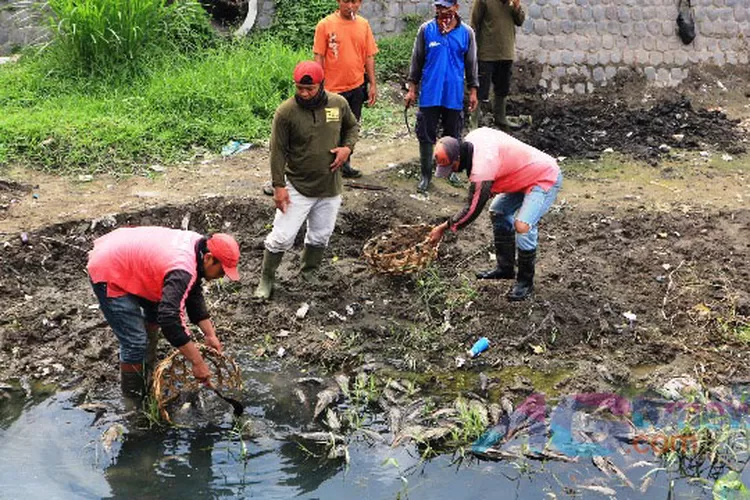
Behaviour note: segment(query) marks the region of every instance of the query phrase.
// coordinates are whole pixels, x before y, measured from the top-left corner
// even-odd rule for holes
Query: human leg
[[[495,127],[505,131],[512,130],[515,126],[508,121],[507,116],[507,97],[509,94],[512,71],[512,61],[506,60],[501,61],[496,61],[493,68],[492,77],[495,98],[493,114],[494,116]]]
[[[533,292],[533,282],[535,274],[535,264],[537,251],[538,233],[538,223],[541,218],[549,209],[555,201],[562,183],[561,173],[556,183],[546,192],[539,187],[536,187],[524,197],[524,202],[519,210],[514,223],[517,232],[518,256],[518,269],[517,280],[513,287],[508,294],[508,299],[512,301],[525,300]]]
[[[100,305],[100,309],[116,336],[121,347],[119,352],[121,389],[126,410],[131,411],[139,408],[146,393],[146,382],[143,368],[148,340],[148,334],[146,330],[144,314],[140,304],[139,298],[132,295],[126,295],[119,297],[107,297],[107,283],[92,283],[92,287]]]
[[[512,279],[515,275],[515,264],[516,256],[515,235],[513,223],[514,214],[523,203],[523,193],[507,193],[496,196],[490,206],[490,214],[493,225],[493,240],[495,248],[496,262],[496,268],[490,270],[477,272],[476,276],[480,279]]]
[[[497,63],[496,61],[478,61],[479,77],[479,83],[478,96],[479,104],[477,109],[471,114],[473,123],[470,128],[477,128],[492,111],[492,105],[490,101],[490,91],[494,69]]]
[[[359,122],[361,118],[361,113],[363,105],[367,97],[366,85],[365,84],[349,91],[343,92],[341,94],[347,101],[353,113]],[[342,167],[342,176],[345,178],[358,178],[362,176],[360,171],[351,167],[351,158],[349,158]]]
[[[416,134],[419,142],[420,158],[420,181],[417,187],[418,192],[426,193],[429,187],[432,178],[433,168],[433,155],[434,145],[437,140],[437,131],[440,115],[440,107],[422,107],[417,111]]]
[[[308,215],[316,199],[306,197],[297,192],[289,182],[287,188],[290,198],[290,202],[285,213],[277,208],[271,233],[266,238],[260,281],[254,293],[254,297],[260,299],[269,299],[273,290],[276,272],[282,260],[284,252],[291,248],[298,232]]]
[[[342,202],[341,195],[333,197],[321,198],[316,203],[311,210],[307,220],[307,230],[305,238],[305,247],[302,254],[300,272],[302,278],[311,283],[316,283],[315,274],[321,264],[325,249],[335,228],[336,218]]]

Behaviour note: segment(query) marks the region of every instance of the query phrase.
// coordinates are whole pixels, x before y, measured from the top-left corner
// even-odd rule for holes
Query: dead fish
[[[479,415],[483,422],[485,426],[489,424],[489,413],[487,407],[483,404],[481,402],[472,400],[468,403],[469,410],[473,412],[475,415]]]
[[[296,437],[300,439],[311,441],[319,443],[332,443],[336,444],[341,443],[345,443],[346,440],[344,436],[330,432],[309,432],[307,433],[301,433],[293,434],[293,437]]]
[[[317,419],[328,407],[330,405],[338,400],[340,396],[340,391],[338,387],[330,387],[317,394],[317,402],[314,410],[314,414],[313,419]]]
[[[382,393],[383,398],[384,398],[390,403],[394,405],[399,405],[400,403],[399,399],[398,398],[390,388],[385,388]]]
[[[297,397],[301,404],[306,406],[308,402],[307,397],[304,392],[300,389],[299,390],[298,388],[293,391],[296,397]]]
[[[341,428],[341,424],[339,419],[336,413],[329,408],[326,410],[325,425],[332,431],[339,431]]]
[[[385,441],[384,437],[380,434],[370,429],[363,428],[359,428],[358,431],[374,441],[376,441],[382,443]]]
[[[311,377],[301,377],[296,379],[295,382],[299,384],[321,385],[324,383],[324,379],[319,377],[315,377],[309,376]]]
[[[413,421],[422,416],[423,416],[424,412],[425,405],[424,400],[421,399],[416,402],[411,404],[408,409],[408,413],[405,419],[407,421]]]
[[[579,488],[594,492],[599,493],[603,495],[614,496],[616,495],[616,491],[611,488],[603,486],[593,485],[578,485]]]
[[[348,449],[348,447],[342,444],[343,445],[337,445],[330,448],[327,458],[330,459],[334,459],[343,458],[346,464],[348,464],[350,460]]]
[[[409,392],[407,388],[402,385],[402,384],[395,380],[390,380],[388,384],[388,387],[395,390],[396,391],[406,394]]]
[[[343,374],[337,374],[334,378],[339,387],[341,391],[344,395],[348,396],[349,392],[349,387],[350,379],[347,375]]]
[[[394,436],[398,434],[401,429],[402,414],[399,408],[394,407],[389,410],[388,414],[388,418],[389,426],[391,432]]]
[[[423,440],[430,442],[434,442],[439,441],[443,439],[450,434],[455,430],[455,426],[444,426],[440,427],[429,429],[423,433]]]
[[[454,408],[444,408],[433,413],[432,416],[434,419],[438,419],[442,417],[450,417],[458,415],[458,410]]]
[[[524,450],[524,455],[529,458],[541,460],[553,460],[565,462],[570,463],[577,463],[579,458],[573,457],[560,453],[547,449],[539,451],[535,451],[530,449]]]
[[[359,367],[354,371],[366,373],[373,372],[383,369],[386,366],[382,363],[378,362],[371,362],[373,363],[368,363]]]
[[[610,478],[613,475],[617,476],[622,482],[632,489],[634,489],[634,486],[627,476],[608,458],[599,456],[592,457],[592,461],[597,468]]]
[[[503,410],[497,403],[493,403],[489,405],[488,409],[492,425],[497,425],[499,422],[503,414]]]
[[[500,405],[503,410],[506,414],[510,416],[513,412],[514,410],[513,403],[507,397],[503,396],[500,400]]]
[[[424,426],[415,425],[404,428],[398,435],[396,435],[391,445],[393,448],[399,445],[403,442],[408,440],[423,441],[423,437],[425,430]]]
[[[87,412],[94,413],[106,412],[109,408],[107,404],[101,403],[85,403],[77,406],[77,408]]]
[[[122,424],[114,424],[103,432],[100,439],[103,447],[106,453],[110,453],[113,443],[120,440],[124,434],[126,429]]]
[[[639,491],[643,494],[645,494],[652,484],[654,480],[654,476],[650,475],[643,481],[639,489]]]
[[[480,392],[485,393],[486,393],[487,388],[489,383],[489,377],[483,372],[479,374]]]
[[[475,454],[492,458],[504,460],[516,460],[521,458],[518,454],[498,448],[490,447],[483,451],[479,452],[474,451]]]

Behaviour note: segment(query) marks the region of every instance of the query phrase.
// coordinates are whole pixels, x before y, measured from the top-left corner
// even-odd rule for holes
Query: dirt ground
[[[226,348],[274,357],[283,346],[285,361],[317,371],[345,371],[364,365],[402,372],[455,375],[462,372],[498,374],[492,381],[502,391],[548,390],[533,376],[507,375],[520,367],[528,374],[555,374],[555,392],[607,390],[634,384],[648,385],[685,372],[713,385],[750,380],[747,326],[750,319],[750,211],[749,206],[750,166],[745,152],[750,102],[742,90],[724,92],[714,87],[717,77],[708,73],[687,85],[685,99],[635,85],[621,89],[618,106],[608,97],[536,100],[524,95],[515,100],[516,111],[534,116],[533,124],[518,135],[560,157],[566,180],[558,201],[541,225],[536,291],[529,301],[509,304],[504,297],[509,282],[483,283],[474,279],[474,271],[493,266],[489,217],[482,216],[472,227],[442,242],[438,259],[427,273],[398,277],[373,274],[361,257],[365,241],[398,224],[437,223],[460,208],[467,190],[436,180],[428,198],[415,196],[417,143],[405,130],[392,137],[363,139],[353,162],[366,173],[363,182],[387,187],[383,192],[346,188],[344,205],[321,273],[322,283],[313,288],[296,277],[301,241],[284,259],[274,300],[265,304],[252,301],[263,251],[262,241],[272,222],[272,201],[259,189],[268,176],[267,152],[263,147],[229,159],[203,158],[147,176],[126,178],[98,177],[91,181],[54,177],[19,168],[8,170],[0,184],[0,292],[4,313],[0,319],[0,382],[24,377],[91,388],[116,385],[117,345],[95,304],[85,272],[86,253],[95,238],[117,226],[154,224],[233,233],[242,247],[241,282],[208,285],[207,300]],[[487,353],[457,369],[456,360],[482,335],[492,342]],[[305,319],[297,319],[294,312],[305,302],[311,306]]]

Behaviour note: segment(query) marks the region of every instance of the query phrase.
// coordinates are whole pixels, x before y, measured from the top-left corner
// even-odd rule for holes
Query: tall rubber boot
[[[495,98],[493,114],[495,128],[508,133],[511,129],[511,126],[507,119],[507,96],[497,96],[496,94]]]
[[[507,295],[508,300],[513,301],[519,301],[524,300],[533,292],[533,281],[535,273],[535,268],[536,250],[518,250],[518,270],[517,281]]]
[[[316,273],[322,261],[325,249],[325,247],[314,246],[310,245],[305,245],[301,258],[300,276],[307,282],[313,284],[318,284],[319,282]]]
[[[475,110],[477,117],[477,126],[473,128],[479,127],[486,126],[488,116],[492,115],[492,105],[491,101],[487,100],[488,101],[481,101],[477,107],[477,110]]]
[[[432,169],[434,145],[430,143],[424,143],[420,142],[419,146],[420,152],[420,161],[421,177],[416,190],[422,193],[426,193],[429,188],[430,182],[431,182],[433,169]]]
[[[275,253],[265,249],[262,265],[261,277],[258,285],[254,293],[254,297],[258,299],[269,299],[271,295],[275,281],[275,275],[278,267],[282,260],[284,252],[279,252]]]
[[[141,409],[144,398],[146,394],[146,383],[142,364],[126,363],[120,363],[121,385],[121,389],[125,410],[129,412]]]
[[[346,161],[342,168],[342,176],[345,178],[358,178],[362,176],[362,174],[359,170],[352,168],[349,160]]]
[[[491,270],[477,272],[475,276],[479,279],[511,279],[515,278],[515,260],[516,255],[515,234],[514,232],[499,231],[495,228],[494,233],[494,241],[496,260],[496,268]]]

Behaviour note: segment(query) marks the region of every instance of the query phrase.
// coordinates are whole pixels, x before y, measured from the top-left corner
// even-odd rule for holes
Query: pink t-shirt
[[[556,182],[560,172],[557,162],[553,157],[498,130],[484,127],[475,130],[468,134],[464,140],[472,143],[474,147],[472,169],[469,181],[478,183],[493,180],[492,193],[512,193],[519,192],[528,193],[537,185],[547,192]]]
[[[117,229],[95,240],[93,249],[90,253],[87,267],[92,283],[107,282],[107,297],[117,297],[127,294],[135,295],[153,302],[160,302],[164,280],[167,273],[174,270],[183,270],[194,276],[187,289],[191,288],[197,277],[197,261],[195,246],[202,236],[192,231],[184,231],[160,227],[135,227]],[[184,296],[180,306],[184,306]]]

